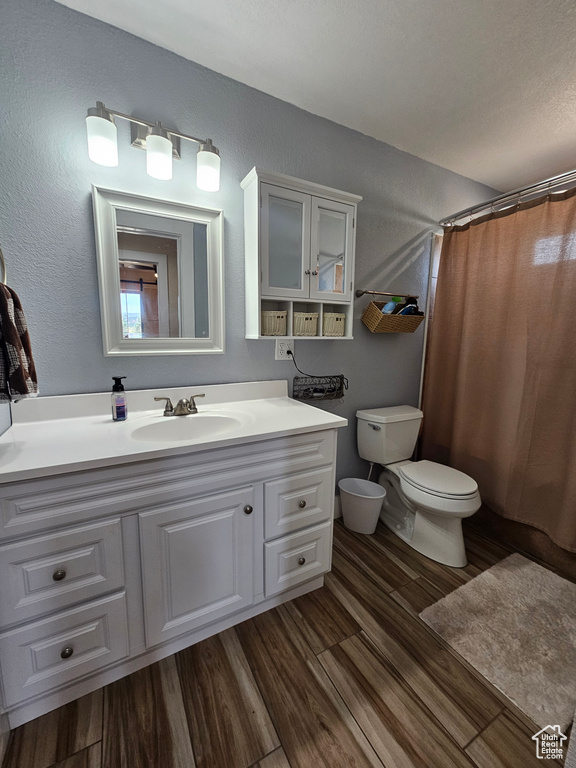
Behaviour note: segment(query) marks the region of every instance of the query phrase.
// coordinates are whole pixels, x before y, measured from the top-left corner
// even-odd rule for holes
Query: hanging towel
[[[38,395],[38,387],[34,362],[32,357],[30,341],[25,318],[19,298],[13,290],[4,284],[0,285],[0,401],[17,401],[24,398],[34,397]]]

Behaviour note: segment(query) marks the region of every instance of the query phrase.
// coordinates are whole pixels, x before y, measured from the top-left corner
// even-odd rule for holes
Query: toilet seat
[[[481,502],[479,491],[474,480],[463,473],[433,462],[414,462],[406,461],[384,466],[384,470],[392,483],[396,482],[405,502],[413,506],[417,510],[423,510],[441,517],[467,517],[475,513],[479,509]],[[451,494],[445,489],[468,491],[475,486],[477,490],[470,493]],[[419,484],[408,478],[415,477],[423,482]],[[434,488],[423,488],[424,484]],[[416,467],[420,464],[424,464],[424,467]],[[445,492],[438,492],[441,487]]]
[[[397,468],[401,478],[405,483],[418,491],[446,499],[463,500],[474,498],[478,493],[477,483],[470,477],[461,471],[427,460],[416,462],[408,462]]]

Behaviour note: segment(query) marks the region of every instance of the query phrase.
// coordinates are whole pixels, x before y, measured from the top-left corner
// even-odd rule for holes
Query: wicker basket
[[[362,317],[362,321],[369,329],[372,333],[411,333],[415,331],[424,319],[424,316],[414,315],[400,315],[382,314],[381,310],[386,302],[372,301],[367,307]]]
[[[261,335],[266,336],[286,336],[287,318],[287,311],[261,311]]]
[[[319,313],[311,312],[293,312],[293,336],[317,336],[318,321]]]
[[[328,337],[340,337],[344,336],[345,330],[345,322],[346,314],[323,312],[323,328],[322,335]]]

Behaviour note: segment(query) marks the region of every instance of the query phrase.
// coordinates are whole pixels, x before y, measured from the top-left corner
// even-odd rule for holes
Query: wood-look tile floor
[[[511,550],[468,529],[466,534],[469,563],[465,569],[446,568],[416,553],[381,525],[373,536],[354,535],[336,522],[333,567],[323,588],[245,622],[13,731],[2,768],[351,768],[369,766],[391,768],[526,768],[540,766],[531,737],[539,729],[486,681],[462,661],[417,617],[421,610],[510,554]]]

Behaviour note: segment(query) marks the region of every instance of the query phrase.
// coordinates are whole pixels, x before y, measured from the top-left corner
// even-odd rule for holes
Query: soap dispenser
[[[125,391],[121,381],[127,377],[112,377],[115,383],[113,385],[111,398],[112,406],[112,417],[114,421],[122,421],[127,419],[127,405]]]

